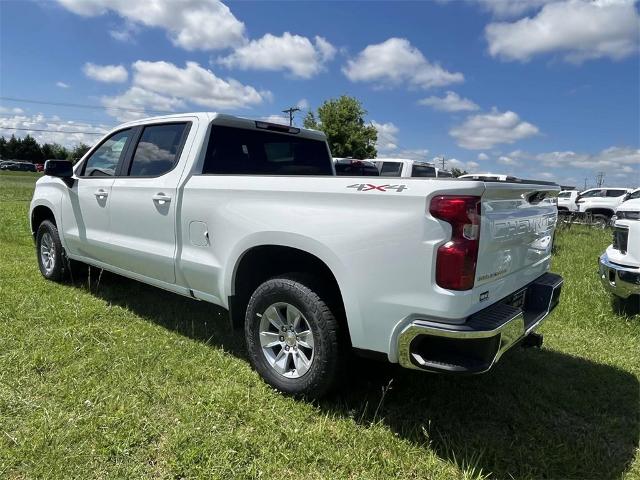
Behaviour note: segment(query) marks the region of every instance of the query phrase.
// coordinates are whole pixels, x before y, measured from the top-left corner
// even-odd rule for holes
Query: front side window
[[[402,172],[402,162],[389,162],[383,161],[380,170],[380,176],[400,177]]]
[[[324,141],[271,132],[213,125],[203,168],[203,174],[267,175],[333,175],[332,160]]]
[[[168,124],[145,126],[133,156],[129,170],[129,176],[160,176],[172,170],[179,157],[187,123],[177,123],[173,124]]]
[[[584,198],[599,197],[603,196],[603,191],[601,190],[590,190],[592,191],[588,191],[580,195],[580,198]]]
[[[116,133],[105,141],[88,157],[83,168],[82,176],[90,177],[103,176],[114,176],[118,164],[125,153],[125,148],[132,132],[131,128]]]

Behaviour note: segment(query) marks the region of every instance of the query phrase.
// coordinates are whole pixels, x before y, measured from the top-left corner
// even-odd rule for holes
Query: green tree
[[[81,143],[74,147],[68,154],[67,159],[74,163],[74,164],[81,159],[84,154],[90,149],[90,146],[83,143]]]
[[[5,159],[7,158],[6,153],[6,149],[7,141],[4,137],[0,137],[0,159]]]
[[[65,159],[69,156],[69,151],[61,145],[56,143],[48,144],[50,143],[46,143],[41,146],[44,160],[51,159]]]
[[[377,139],[377,129],[372,125],[366,124],[364,118],[367,113],[358,99],[344,95],[336,99],[330,99],[324,102],[317,110],[317,115],[310,110],[304,120],[304,127],[320,130],[325,133],[332,155],[336,157],[351,157],[359,159],[375,158],[377,154],[375,146]]]
[[[43,158],[42,152],[40,146],[36,140],[30,135],[26,135],[20,142],[20,146],[17,153],[17,158],[21,160],[28,161],[34,163],[41,162]]]
[[[453,167],[450,171],[453,176],[454,177],[458,177],[462,175],[464,175],[468,173],[466,170],[458,169],[460,168]]]
[[[5,158],[13,160],[13,159],[17,159],[20,153],[21,145],[21,140],[18,139],[12,134],[5,147],[6,154]]]

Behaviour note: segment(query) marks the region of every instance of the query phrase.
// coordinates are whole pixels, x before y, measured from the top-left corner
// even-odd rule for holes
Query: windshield
[[[638,199],[640,198],[640,189],[639,189],[629,194],[627,200],[631,200]]]

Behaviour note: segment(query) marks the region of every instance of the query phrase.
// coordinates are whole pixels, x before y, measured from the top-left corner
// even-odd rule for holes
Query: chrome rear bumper
[[[537,279],[509,297],[478,312],[470,317],[462,324],[448,324],[418,319],[409,324],[399,335],[398,343],[399,363],[407,368],[438,372],[461,373],[482,373],[488,371],[505,352],[536,329],[558,303],[564,279],[558,275],[547,273]]]

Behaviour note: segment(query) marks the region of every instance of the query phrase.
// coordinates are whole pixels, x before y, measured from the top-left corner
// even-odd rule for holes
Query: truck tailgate
[[[485,182],[486,188],[481,200],[481,229],[478,260],[476,269],[475,286],[481,286],[503,278],[545,261],[550,256],[557,217],[557,208],[553,201],[560,189],[557,185],[549,185],[530,183],[511,183]]]

